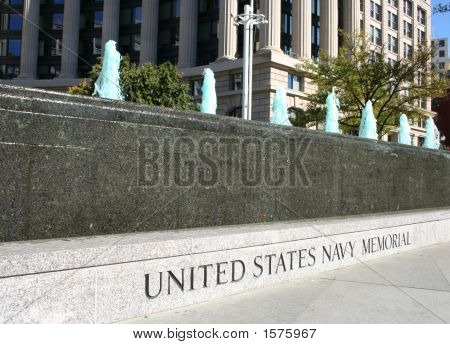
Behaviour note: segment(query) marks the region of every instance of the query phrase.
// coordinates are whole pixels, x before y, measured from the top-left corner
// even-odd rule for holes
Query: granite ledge
[[[322,234],[329,236],[347,234],[363,231],[370,231],[442,221],[450,226],[450,208],[439,208],[387,213],[338,217],[296,221],[190,229],[142,233],[132,233],[121,235],[112,235],[63,239],[40,240],[4,243],[0,243],[0,278],[38,273],[49,272],[156,259],[185,255],[228,250],[255,246],[268,245],[291,241],[299,241],[322,236]]]

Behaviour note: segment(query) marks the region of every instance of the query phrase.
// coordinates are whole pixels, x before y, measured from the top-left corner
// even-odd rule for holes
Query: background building
[[[192,94],[200,97],[202,72],[206,65],[216,73],[219,102],[219,113],[231,116],[241,116],[242,58],[243,29],[234,25],[233,19],[249,1],[241,0],[54,0],[6,0],[0,7],[0,78],[13,79],[12,83],[27,86],[51,88],[64,87],[78,83],[80,78],[84,78],[101,53],[103,44],[110,39],[117,41],[121,53],[130,55],[132,61],[161,63],[168,60],[176,63],[191,86]],[[305,107],[305,96],[312,87],[303,74],[298,58],[316,58],[320,48],[335,56],[343,40],[338,31],[355,32],[361,29],[370,34],[374,43],[388,46],[390,59],[402,59],[412,52],[419,43],[431,41],[430,0],[254,0],[257,11],[265,15],[269,23],[256,30],[253,87],[253,119],[268,121],[276,85],[284,85],[288,90],[289,105],[293,110]],[[414,144],[420,144],[423,136],[422,123],[414,123]],[[418,106],[431,112],[431,101],[423,100]]]
[[[437,126],[443,136],[445,137],[444,144],[450,150],[450,89],[448,89],[446,97],[439,99],[433,99],[432,106],[432,110],[437,113]],[[440,38],[438,39],[433,39],[432,43],[435,53],[432,63],[432,68],[439,71],[439,77],[442,78],[446,77],[450,79],[450,56],[449,38]]]
[[[432,39],[432,46],[434,49],[434,57],[432,61],[432,68],[439,70],[439,77],[450,77],[450,57],[449,53],[450,51],[449,42],[449,38],[440,38],[438,39]]]

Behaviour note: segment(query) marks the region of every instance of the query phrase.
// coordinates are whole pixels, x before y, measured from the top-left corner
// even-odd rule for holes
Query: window
[[[395,53],[398,53],[398,39],[395,37],[391,35],[388,35],[388,50]]]
[[[3,13],[0,16],[0,30],[4,30],[19,31],[22,29],[22,20],[21,16],[17,14]]]
[[[48,78],[49,72],[49,66],[47,65],[38,65],[37,70],[37,74],[39,79],[43,79]]]
[[[372,43],[374,43],[378,45],[381,45],[382,43],[381,33],[381,29],[376,28],[373,26],[371,26],[371,39]]]
[[[197,50],[196,59],[196,65],[206,65],[216,60],[218,56],[218,32],[219,10],[219,1],[213,0],[201,0],[199,3],[199,21],[193,25],[198,25],[197,36],[197,45],[191,48]]]
[[[398,16],[395,14],[389,11],[388,12],[388,26],[393,29],[396,30],[398,30]]]
[[[122,8],[120,12],[120,20],[119,18],[120,25],[130,25],[132,21],[132,9],[130,8]]]
[[[406,21],[404,21],[403,24],[403,31],[404,35],[410,38],[412,38],[412,24]]]
[[[2,13],[0,16],[0,30],[8,30],[9,28],[9,17],[7,13]]]
[[[140,24],[142,19],[142,7],[135,7],[133,11],[133,23],[136,24]]]
[[[312,5],[312,19],[311,42],[312,40],[311,49],[312,60],[317,60],[319,56],[320,42],[320,17],[319,19],[320,13],[320,0],[312,0],[311,7]]]
[[[439,57],[445,57],[445,50],[440,50],[439,53]]]
[[[63,17],[64,17],[63,13],[54,13],[52,16],[52,30],[62,30],[63,28]]]
[[[126,54],[131,54],[131,53],[140,51],[140,34],[129,34],[127,35],[120,35],[119,38],[119,45],[120,47],[121,53]]]
[[[381,6],[373,1],[374,0],[371,0],[370,3],[370,13],[371,17],[379,21],[381,21],[382,17],[381,12]]]
[[[422,86],[425,85],[425,81],[426,81],[424,74],[425,73],[419,72],[417,72],[417,84]]]
[[[312,40],[313,44],[319,46],[320,44],[320,27],[316,26],[313,26],[312,31]]]
[[[43,40],[41,40],[39,41],[38,56],[44,56],[45,54],[45,41]]]
[[[207,42],[211,40],[212,39],[217,38],[217,35],[218,21],[207,21],[209,22],[199,23],[198,32],[198,41],[201,42]]]
[[[318,25],[314,25],[312,28],[312,57],[314,60],[318,59],[319,55],[320,39],[320,28]]]
[[[296,57],[298,52],[294,52],[292,49],[292,40],[293,26],[292,5],[292,1],[288,0],[283,0],[281,7],[281,36],[280,47],[283,52],[288,55],[292,57]],[[313,21],[318,18],[312,16]]]
[[[0,39],[0,56],[6,56],[7,54],[7,40],[5,39]]]
[[[425,128],[425,119],[421,118],[420,117],[417,121],[417,126],[421,128]]]
[[[101,55],[102,51],[102,41],[101,37],[94,37],[93,40],[93,50],[92,54],[95,55]]]
[[[20,69],[18,65],[7,65],[3,64],[1,65],[0,66],[0,79],[12,79],[18,77],[20,73]]]
[[[22,30],[22,18],[20,15],[16,14],[7,14],[8,18],[8,30],[18,31]]]
[[[380,53],[373,50],[372,50],[370,51],[369,52],[369,57],[371,61],[376,62],[376,61],[381,59],[382,57],[382,55]]]
[[[303,91],[303,81],[301,76],[294,74],[289,73],[288,76],[288,88],[295,91]]]
[[[409,16],[413,17],[412,16],[413,9],[412,2],[409,0],[403,0],[403,12]]]
[[[445,40],[440,40],[439,43],[439,47],[445,47]]]
[[[417,14],[417,21],[420,23],[424,25],[426,25],[426,17],[427,13],[426,10],[425,10],[419,6],[418,5]]]
[[[7,70],[7,74],[8,78],[15,78],[19,76],[20,72],[20,66],[8,66]]]
[[[417,42],[420,46],[421,44],[425,45],[426,43],[426,37],[425,32],[420,29],[417,29]]]
[[[79,47],[78,52],[80,56],[84,56],[89,53],[87,52],[90,51],[90,41],[88,40],[79,40]]]
[[[94,28],[100,28],[102,27],[103,19],[103,12],[101,11],[98,11],[94,12]]]
[[[85,13],[81,13],[80,16],[80,29],[85,29],[87,25],[87,18]]]
[[[122,8],[120,14],[120,25],[124,25],[139,24],[141,23],[141,7],[137,7],[133,8]]]
[[[420,147],[424,146],[425,142],[425,138],[423,137],[418,137],[418,146]]]
[[[412,46],[406,43],[403,43],[403,54],[404,58],[407,58],[411,57],[412,53]]]
[[[0,42],[0,56],[20,56],[21,48],[21,40],[19,39],[1,39]]]
[[[318,16],[320,15],[320,0],[312,0],[312,14]]]
[[[170,30],[160,30],[158,36],[158,43],[160,46],[164,46],[169,45],[171,41],[170,38]]]
[[[238,118],[242,118],[242,107],[235,107],[233,108],[227,112],[227,116],[232,117]]]
[[[174,0],[170,1],[160,1],[159,8],[159,19],[161,20],[165,20],[173,18],[178,18],[180,15],[180,0]]]
[[[444,70],[445,68],[445,63],[439,63],[439,68],[440,70]]]
[[[134,34],[130,37],[132,37],[132,50],[137,52],[140,51],[141,43],[140,34]]]
[[[381,6],[379,4],[375,4],[375,19],[379,21],[383,20],[382,19],[382,15]]]
[[[53,39],[51,42],[51,56],[61,56],[62,54],[61,44],[61,40],[59,39]]]
[[[199,13],[207,12],[219,8],[219,0],[199,0]]]
[[[288,14],[284,13],[281,18],[282,20],[282,31],[283,33],[292,35],[292,16]]]
[[[51,65],[49,69],[49,73],[52,78],[56,77],[60,75],[61,69],[60,65]]]
[[[172,16],[171,6],[171,2],[161,2],[159,6],[159,18],[163,20],[166,19],[170,19]]]
[[[388,3],[392,6],[396,8],[398,8],[398,0],[388,0]]]
[[[202,90],[203,80],[199,79],[200,80],[195,80],[191,81],[191,94],[194,96],[202,96]]]
[[[241,90],[243,86],[243,78],[242,73],[231,74],[231,90]]]
[[[159,28],[158,53],[158,58],[157,63],[160,64],[169,61],[174,64],[178,64],[178,48],[180,44],[180,24],[179,20],[180,12],[180,0],[159,0],[159,18],[158,22]],[[197,47],[192,47],[192,49],[197,49],[201,46],[206,46],[203,44],[197,44]],[[202,18],[202,16],[199,16],[199,23]],[[197,52],[197,58],[199,55],[198,50]]]

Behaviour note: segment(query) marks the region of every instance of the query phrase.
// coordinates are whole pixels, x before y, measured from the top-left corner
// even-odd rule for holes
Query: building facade
[[[436,123],[441,134],[444,138],[444,144],[448,150],[450,147],[450,89],[448,89],[445,97],[438,99],[433,99],[432,106],[432,110],[437,113],[437,119]],[[434,57],[432,61],[432,68],[436,70],[440,78],[448,78],[450,81],[450,52],[449,39],[447,38],[432,39],[432,45],[434,49]]]
[[[432,62],[432,68],[438,70],[440,77],[450,77],[450,52],[449,39],[447,38],[432,39],[432,46],[434,49],[434,56]]]
[[[39,87],[66,87],[79,82],[80,78],[84,78],[101,53],[105,42],[112,39],[118,42],[119,51],[130,56],[135,63],[170,61],[178,65],[195,96],[200,96],[203,69],[207,66],[216,72],[219,114],[239,117],[241,113],[242,59],[243,29],[234,25],[234,19],[250,1],[241,0],[83,0],[6,0],[1,6],[0,49],[0,78],[19,85]],[[256,30],[254,47],[253,106],[253,120],[269,121],[276,85],[287,87],[289,107],[293,110],[305,108],[305,95],[312,90],[312,86],[304,75],[299,58],[316,58],[320,49],[336,56],[342,41],[341,32],[354,32],[362,30],[371,35],[373,43],[388,46],[389,58],[397,60],[406,57],[419,43],[431,41],[430,0],[255,0],[256,11],[266,16],[268,23]],[[423,101],[418,105],[431,112],[431,102]]]

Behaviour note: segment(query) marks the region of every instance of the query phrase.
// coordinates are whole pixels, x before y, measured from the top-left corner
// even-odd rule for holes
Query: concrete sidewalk
[[[212,323],[323,323],[450,323],[450,243],[445,243],[384,258],[342,269],[314,275],[292,282],[249,292],[214,301],[128,321],[126,323]]]

